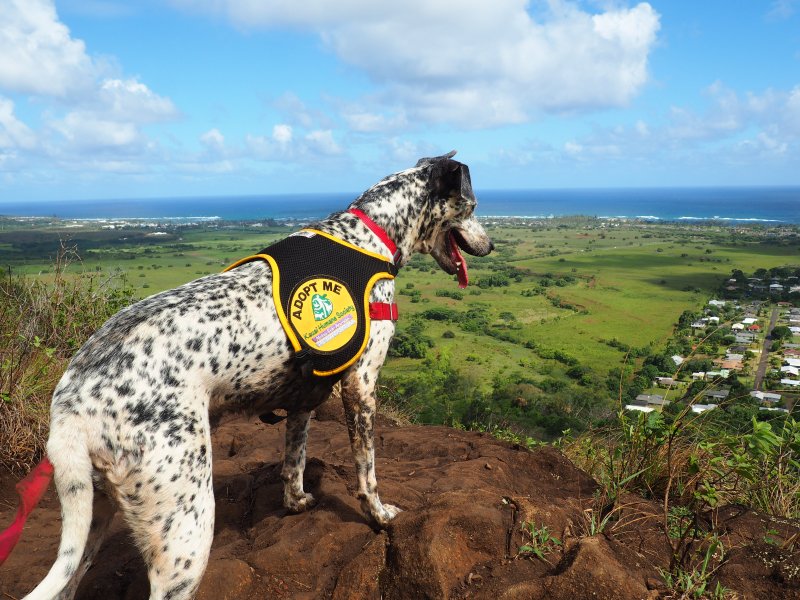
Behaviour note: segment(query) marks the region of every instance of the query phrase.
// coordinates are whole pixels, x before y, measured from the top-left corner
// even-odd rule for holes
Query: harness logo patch
[[[324,351],[334,351],[346,345],[354,336],[358,325],[358,319],[355,302],[348,288],[340,281],[326,277],[312,277],[298,284],[291,295],[289,306],[289,319],[298,336],[313,349]]]
[[[327,294],[314,294],[312,297],[312,308],[315,320],[320,321],[329,317],[333,311],[333,303],[327,298]]]

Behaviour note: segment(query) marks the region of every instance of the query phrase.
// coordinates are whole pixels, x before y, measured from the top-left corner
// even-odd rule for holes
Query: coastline
[[[543,220],[581,216],[607,221],[673,222],[694,223],[714,222],[734,225],[755,224],[782,226],[800,225],[800,187],[794,188],[694,188],[531,190],[479,190],[477,217],[485,219],[530,219]],[[0,201],[0,217],[18,219],[56,219],[75,222],[148,221],[170,222],[255,221],[310,221],[320,219],[347,206],[358,194],[326,193],[322,194],[267,194],[259,196],[217,196],[170,198],[72,200],[30,202]]]

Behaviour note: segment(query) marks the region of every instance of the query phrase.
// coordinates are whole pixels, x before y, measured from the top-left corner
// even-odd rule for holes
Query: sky
[[[620,0],[337,0],[0,0],[0,201],[18,201],[362,191],[387,174],[412,166],[419,158],[458,150],[457,158],[470,166],[475,189],[702,186],[800,186],[800,0],[654,0],[650,3]]]

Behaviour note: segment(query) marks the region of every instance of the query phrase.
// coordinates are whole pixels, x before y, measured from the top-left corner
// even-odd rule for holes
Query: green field
[[[455,371],[494,404],[498,414],[536,428],[540,414],[560,414],[566,419],[593,419],[614,405],[618,393],[613,386],[618,370],[625,365],[627,347],[657,350],[665,345],[681,312],[700,309],[734,268],[746,271],[800,263],[800,239],[796,230],[621,222],[573,218],[541,221],[498,220],[485,223],[498,249],[488,257],[469,259],[471,286],[460,292],[454,278],[442,273],[430,257],[417,256],[396,278],[401,317],[397,333],[422,346],[426,358],[393,357],[387,362],[382,379],[414,399],[406,384],[441,367]],[[0,219],[0,265],[19,273],[47,278],[61,240],[77,245],[81,260],[69,268],[125,276],[139,296],[145,296],[214,272],[284,236],[290,230],[273,224],[219,223],[192,227],[99,229],[95,226],[70,227],[58,222],[21,224]],[[525,416],[536,406],[537,418]]]

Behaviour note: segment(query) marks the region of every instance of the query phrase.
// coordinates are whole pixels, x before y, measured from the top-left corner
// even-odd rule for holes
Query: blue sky
[[[800,0],[755,1],[677,0],[652,2],[535,0],[337,0],[161,0],[0,0],[0,201],[118,198],[331,191],[358,192],[391,172],[413,165],[419,157],[457,149],[478,188],[800,185]]]

